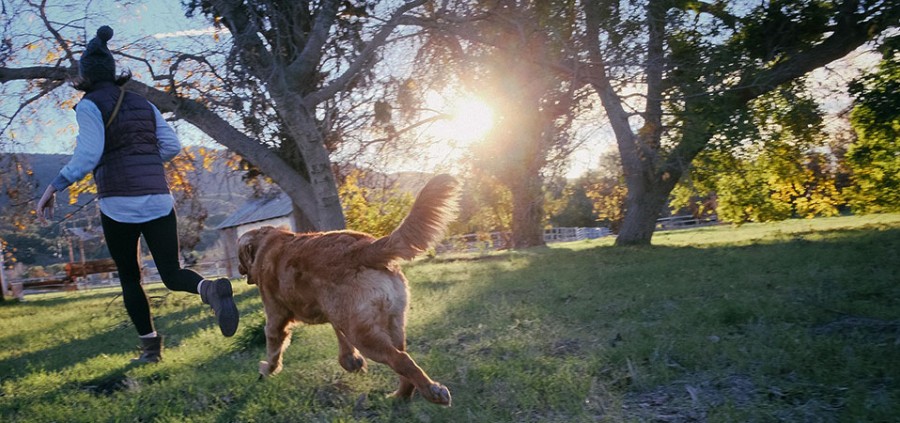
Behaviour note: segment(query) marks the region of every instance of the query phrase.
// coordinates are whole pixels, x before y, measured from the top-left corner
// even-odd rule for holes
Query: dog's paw
[[[261,377],[266,377],[274,375],[281,371],[281,366],[278,366],[273,369],[267,361],[259,361],[259,373]]]
[[[429,386],[425,392],[420,391],[420,393],[424,398],[433,403],[447,406],[451,406],[452,399],[448,388],[438,383],[434,383]]]
[[[346,371],[351,372],[367,372],[367,363],[364,357],[358,354],[350,354],[339,357],[339,363]]]

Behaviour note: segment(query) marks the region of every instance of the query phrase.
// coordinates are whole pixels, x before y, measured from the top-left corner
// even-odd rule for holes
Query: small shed
[[[251,199],[223,221],[216,229],[220,230],[220,239],[224,247],[226,270],[229,278],[239,277],[237,270],[239,262],[238,261],[237,242],[240,236],[246,232],[264,226],[274,226],[296,231],[298,226],[293,211],[292,202],[286,194],[280,192],[264,197]]]

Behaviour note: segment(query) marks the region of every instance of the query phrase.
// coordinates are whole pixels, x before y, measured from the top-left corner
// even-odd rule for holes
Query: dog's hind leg
[[[259,373],[264,377],[276,374],[281,371],[283,352],[290,342],[290,328],[289,330],[290,317],[282,313],[266,311],[267,319],[265,329],[268,361],[261,361],[259,364]]]
[[[389,331],[392,343],[397,350],[402,352],[406,352],[405,323],[405,318],[403,313],[393,315],[388,319]],[[400,376],[399,386],[392,396],[396,398],[407,399],[411,398],[415,391],[415,386],[411,380],[403,376]]]
[[[342,331],[333,325],[339,344],[339,362],[342,367],[349,372],[355,372],[360,371],[365,372],[367,369],[367,364],[365,359],[353,345],[349,341]]]
[[[415,385],[408,379],[406,377],[400,376],[400,380],[398,388],[391,396],[402,399],[407,399],[411,398],[415,391]]]
[[[383,328],[375,327],[362,327],[356,324],[349,331],[345,333],[352,344],[357,346],[364,356],[377,362],[385,364],[392,368],[401,378],[400,386],[394,394],[399,397],[409,397],[411,393],[410,385],[414,386],[425,399],[435,403],[449,406],[451,402],[451,396],[449,390],[443,385],[432,380],[425,373],[406,352],[393,347],[392,337]]]

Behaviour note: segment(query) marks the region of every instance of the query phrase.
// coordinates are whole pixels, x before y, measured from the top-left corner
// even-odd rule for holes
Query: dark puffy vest
[[[118,196],[135,196],[153,194],[164,194],[169,192],[162,160],[160,156],[156,131],[155,113],[147,100],[137,94],[126,92],[118,113],[112,123],[106,128],[104,150],[100,160],[93,173],[99,197]],[[112,83],[104,82],[97,85],[82,98],[92,101],[100,110],[104,124],[108,121],[120,94],[120,88]]]

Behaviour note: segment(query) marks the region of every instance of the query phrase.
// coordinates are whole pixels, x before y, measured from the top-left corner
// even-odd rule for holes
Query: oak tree
[[[701,152],[725,133],[739,113],[752,101],[844,56],[865,43],[878,37],[900,22],[900,3],[873,0],[776,0],[761,2],[740,2],[689,0],[646,0],[630,2],[603,2],[581,1],[585,19],[585,72],[600,98],[614,130],[628,190],[624,220],[616,241],[617,245],[649,244],[660,212],[664,208],[672,190]]]

